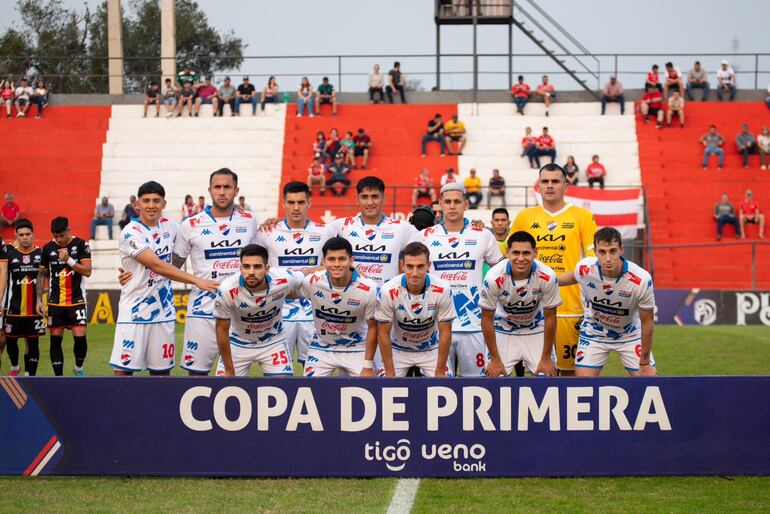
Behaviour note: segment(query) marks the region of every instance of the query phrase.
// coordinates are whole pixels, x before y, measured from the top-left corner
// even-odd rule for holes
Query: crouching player
[[[482,284],[479,303],[482,310],[482,331],[489,353],[489,362],[486,372],[487,376],[508,376],[518,362],[523,362],[532,374],[557,375],[556,367],[552,357],[557,323],[556,309],[562,304],[556,275],[550,268],[537,260],[536,240],[526,231],[516,231],[509,237],[507,258],[489,270]]]
[[[451,375],[446,366],[451,342],[452,322],[456,316],[451,290],[448,283],[428,274],[430,268],[429,249],[423,243],[411,242],[403,249],[400,259],[404,273],[386,282],[378,292],[378,303],[375,317],[378,323],[378,340],[386,377],[404,377],[412,366],[420,367],[423,375],[441,377]]]
[[[580,261],[574,271],[560,276],[559,281],[564,285],[578,284],[582,291],[585,307],[585,317],[581,325],[578,349],[576,356],[576,376],[598,376],[611,352],[617,352],[624,366],[631,376],[652,376],[656,374],[654,359],[652,355],[655,300],[652,280],[649,274],[639,266],[623,258],[623,246],[620,233],[615,228],[605,227],[595,232],[594,241],[596,257],[589,257]]]
[[[232,275],[223,281],[217,292],[213,313],[215,320],[216,338],[220,356],[217,372],[217,376],[247,376],[252,363],[259,363],[265,376],[293,376],[292,359],[283,330],[282,311],[286,297],[297,298],[296,291],[304,277],[301,273],[295,274],[288,270],[270,269],[267,249],[260,245],[249,244],[240,251],[240,273]]]

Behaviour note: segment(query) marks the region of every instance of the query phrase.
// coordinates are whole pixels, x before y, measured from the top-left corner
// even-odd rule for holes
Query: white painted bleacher
[[[108,196],[119,214],[129,197],[136,194],[138,186],[145,181],[154,180],[162,184],[166,191],[167,207],[163,215],[175,221],[181,221],[181,208],[186,194],[209,198],[207,191],[209,175],[214,170],[226,167],[238,173],[240,192],[259,220],[274,216],[277,211],[283,152],[285,117],[285,106],[267,110],[267,115],[251,116],[250,109],[244,109],[244,115],[239,117],[213,117],[210,105],[203,105],[199,117],[164,118],[142,117],[142,106],[132,105],[113,106],[106,141],[103,148],[100,196]],[[92,244],[94,252],[94,272],[89,282],[90,288],[115,287],[115,270],[118,264],[117,241],[108,241],[106,227],[97,227],[97,238]],[[117,238],[119,227],[115,226],[113,237]]]

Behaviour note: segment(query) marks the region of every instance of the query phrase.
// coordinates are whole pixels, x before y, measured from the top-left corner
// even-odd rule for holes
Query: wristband
[[[374,362],[372,361],[374,360],[364,360],[363,367],[365,369],[373,369]]]
[[[77,264],[77,262],[74,258],[70,257],[69,257],[66,262],[66,264],[70,267],[74,267],[75,264]]]
[[[641,368],[641,366],[646,366],[651,365],[651,362],[649,361],[645,363],[640,362],[639,364]]]

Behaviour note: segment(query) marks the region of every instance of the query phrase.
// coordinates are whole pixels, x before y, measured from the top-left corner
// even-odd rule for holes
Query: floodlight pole
[[[161,4],[161,50],[160,54],[161,58],[161,84],[166,78],[170,78],[173,82],[176,77],[176,53],[175,30],[175,0],[160,0]]]
[[[119,95],[123,94],[123,80],[124,76],[123,63],[122,28],[120,0],[108,0],[107,5],[107,10],[108,52],[108,91],[110,95]]]

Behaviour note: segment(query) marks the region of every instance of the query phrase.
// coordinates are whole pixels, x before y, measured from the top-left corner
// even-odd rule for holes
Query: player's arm
[[[373,367],[371,363],[373,362],[378,342],[378,334],[377,321],[373,318],[367,320],[367,335],[366,339],[365,362],[364,366],[361,371],[360,376],[367,377],[371,377],[375,376]]]
[[[45,310],[43,300],[44,296],[48,289],[48,283],[50,275],[50,271],[47,264],[44,266],[40,266],[36,282],[37,304],[36,308],[37,314],[41,316],[45,315]]]
[[[581,220],[579,228],[581,241],[583,252],[583,257],[594,256],[594,236],[598,228],[593,214],[587,213]]]
[[[577,284],[577,280],[573,271],[569,271],[562,274],[558,275],[558,285],[562,287],[569,286]]]
[[[182,257],[176,254],[177,253],[172,253],[172,265],[177,268],[180,269],[183,267],[186,261],[186,257]]]
[[[70,257],[67,262],[68,266],[73,269],[77,273],[85,277],[90,277],[92,273],[92,263],[90,259],[87,259],[79,262]]]
[[[651,363],[651,355],[653,343],[654,321],[654,310],[640,310],[639,313],[641,325],[641,352],[639,360],[639,372],[641,376],[656,376],[656,371]]]
[[[392,351],[392,343],[391,338],[392,322],[388,321],[377,321],[378,343],[383,363],[386,377],[394,377],[395,375]]]
[[[0,298],[1,300],[6,289],[8,282],[8,260],[3,257],[0,257]],[[5,306],[2,304],[0,304],[0,314],[2,314],[4,310]]]
[[[231,320],[229,319],[216,318],[215,321],[215,327],[217,344],[221,358],[224,364],[224,376],[236,376],[232,359],[229,335]]]
[[[558,374],[552,358],[552,353],[555,341],[557,322],[556,307],[544,309],[544,338],[542,355],[536,371],[536,375],[543,373],[548,376],[557,376]]]
[[[446,377],[447,363],[449,353],[451,345],[452,333],[452,320],[448,321],[441,321],[439,324],[439,342],[438,355],[435,374],[436,377]]]
[[[492,377],[505,376],[506,372],[505,368],[501,360],[496,342],[496,334],[494,326],[494,321],[495,311],[492,310],[482,309],[482,315],[481,324],[482,332],[488,351],[490,358],[485,374]]]
[[[141,264],[152,271],[166,278],[179,282],[195,285],[200,289],[211,293],[215,293],[220,284],[214,280],[201,279],[182,271],[171,264],[161,260],[153,251],[142,251],[133,257]]]

